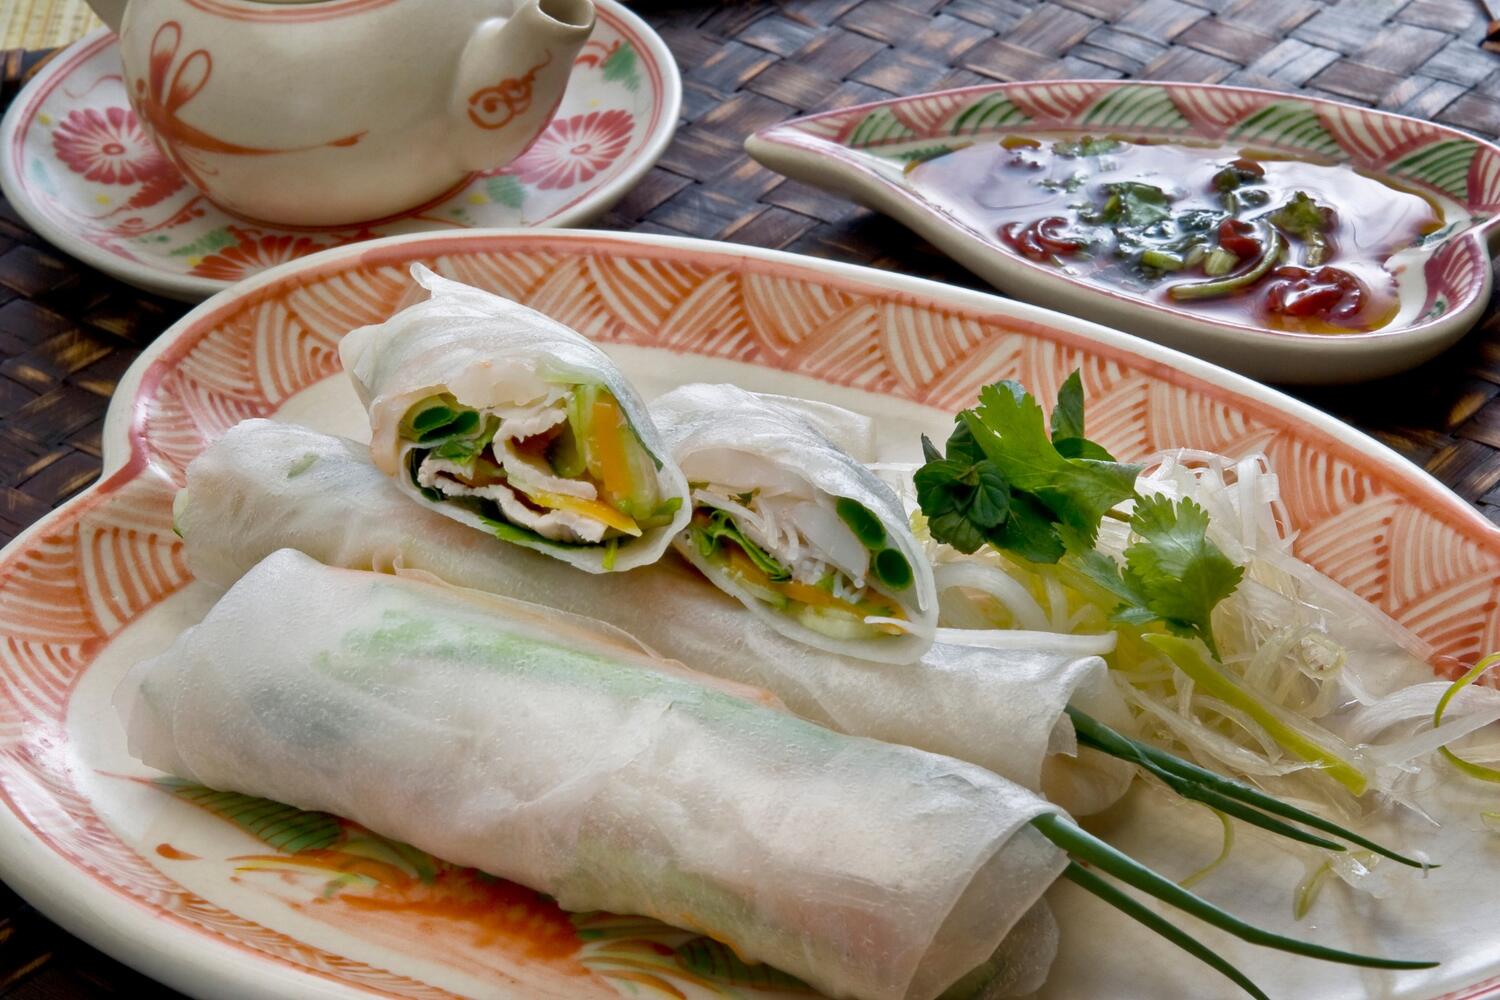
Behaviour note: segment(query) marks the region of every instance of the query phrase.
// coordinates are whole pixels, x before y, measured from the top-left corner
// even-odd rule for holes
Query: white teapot
[[[518,156],[542,132],[562,98],[576,55],[593,29],[592,0],[320,0],[289,2],[258,0],[88,0],[96,12],[119,35],[126,89],[143,127],[188,179],[225,210],[254,219],[290,225],[340,225],[380,219],[432,201],[462,184],[472,172],[503,165]]]

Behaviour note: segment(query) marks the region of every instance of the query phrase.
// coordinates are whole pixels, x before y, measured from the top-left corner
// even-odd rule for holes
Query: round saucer
[[[391,218],[349,227],[284,227],[240,219],[225,212],[191,187],[145,135],[126,98],[115,34],[101,28],[58,54],[17,96],[0,125],[0,188],[25,221],[58,248],[121,280],[158,294],[193,302],[269,267],[335,246],[400,233],[485,227],[567,227],[585,224],[605,212],[655,163],[675,131],[681,98],[681,76],[663,41],[649,26],[615,0],[597,0],[597,27],[579,57],[554,121],[522,157],[503,168],[478,174],[439,200]]]

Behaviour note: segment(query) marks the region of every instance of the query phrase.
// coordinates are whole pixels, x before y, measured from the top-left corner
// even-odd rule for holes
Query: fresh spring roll
[[[931,565],[912,535],[900,499],[875,474],[831,441],[802,407],[781,397],[758,395],[731,385],[687,385],[659,397],[649,407],[670,455],[690,482],[692,519],[673,545],[714,584],[743,603],[758,619],[790,638],[830,652],[888,663],[913,663],[932,645],[938,609]]]
[[[1038,791],[1078,816],[1105,808],[1125,792],[1133,771],[1125,764],[1087,749],[1073,755],[1072,728],[1062,709],[1071,703],[1116,728],[1129,729],[1129,717],[1099,657],[1078,653],[1075,637],[1038,634],[1023,648],[984,649],[937,642],[917,664],[905,667],[874,664],[815,649],[765,628],[745,609],[675,557],[625,574],[583,575],[547,557],[510,546],[476,546],[470,529],[410,500],[371,465],[365,446],[293,425],[253,419],[237,425],[190,464],[173,512],[189,566],[199,579],[226,587],[277,548],[295,548],[326,564],[357,569],[416,570],[457,584],[610,622],[659,652],[707,673],[768,689],[800,716],[851,734],[900,743],[969,761]]]
[[[418,580],[325,567],[302,554],[284,549],[261,562],[162,655],[137,665],[117,694],[133,755],[155,768],[204,785],[345,816],[382,835],[548,893],[566,910],[643,914],[714,937],[745,959],[779,967],[835,998],[928,1000],[990,957],[1064,867],[1066,857],[1027,823],[1054,806],[980,767],[915,749],[844,735],[697,681],[688,673],[536,608]]]
[[[341,360],[370,416],[374,464],[415,501],[505,541],[545,553],[591,573],[623,570],[655,562],[688,520],[686,481],[669,458],[641,399],[601,349],[571,329],[513,301],[441,277],[416,264],[411,274],[432,296],[379,324],[352,330],[340,343]]]

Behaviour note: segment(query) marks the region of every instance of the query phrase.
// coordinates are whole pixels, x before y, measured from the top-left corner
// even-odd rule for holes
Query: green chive
[[[1081,743],[1099,751],[1142,766],[1182,793],[1168,775],[1288,819],[1341,838],[1404,865],[1419,868],[1434,868],[1439,866],[1420,862],[1395,852],[1317,815],[1281,801],[1248,785],[1223,776],[1182,759],[1147,743],[1129,738],[1076,709],[1069,707],[1068,712]],[[1246,819],[1256,825],[1272,829],[1256,819]]]
[[[1266,994],[1236,968],[1206,946],[1178,928],[1156,912],[1075,862],[1070,862],[1063,876],[1166,939],[1221,973],[1258,1000],[1269,1000]]]
[[[1436,967],[1438,962],[1388,959],[1342,951],[1279,935],[1246,923],[1158,874],[1059,815],[1050,813],[1035,817],[1031,822],[1035,828],[1074,859],[1091,865],[1150,895],[1201,919],[1250,943],[1316,959],[1363,967],[1391,969],[1422,969]]]

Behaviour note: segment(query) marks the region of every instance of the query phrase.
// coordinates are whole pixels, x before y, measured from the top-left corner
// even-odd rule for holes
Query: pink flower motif
[[[237,243],[205,258],[192,268],[191,273],[198,276],[234,281],[256,274],[272,266],[299,258],[337,244],[324,243],[305,236],[281,235],[266,235],[257,231],[230,226],[228,231],[237,238]]]
[[[591,179],[621,156],[628,144],[633,130],[633,118],[627,111],[615,109],[601,112],[597,111],[553,121],[526,153],[511,165],[511,173],[540,189],[564,189]]]
[[[93,108],[71,111],[53,132],[52,141],[57,156],[72,170],[88,180],[108,184],[127,184],[152,181],[174,171],[140,126],[133,112],[126,108],[112,107],[101,111]]]

